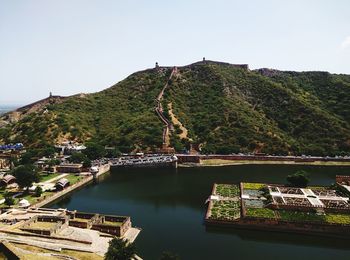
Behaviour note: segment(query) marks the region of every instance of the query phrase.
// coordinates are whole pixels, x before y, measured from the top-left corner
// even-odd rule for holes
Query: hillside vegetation
[[[177,72],[170,81],[162,100],[165,115],[175,123],[171,136],[171,143],[178,151],[188,147],[190,143],[199,145],[204,153],[260,152],[272,154],[302,154],[325,155],[350,154],[350,76],[332,74],[325,72],[286,72],[264,69],[254,71],[215,62],[202,62],[178,68]],[[134,150],[154,151],[161,146],[163,125],[155,113],[155,99],[169,78],[171,68],[160,68],[137,72],[115,85],[101,92],[71,97],[58,104],[50,104],[43,110],[32,113],[22,118],[16,123],[10,124],[0,129],[0,138],[5,142],[22,142],[29,146],[40,147],[68,139],[80,141],[91,140],[105,145],[116,146],[122,153]],[[171,116],[168,111],[172,107]],[[186,128],[186,135],[182,134]]]

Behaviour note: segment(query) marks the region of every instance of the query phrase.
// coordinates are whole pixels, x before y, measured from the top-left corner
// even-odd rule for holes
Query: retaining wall
[[[244,161],[282,161],[299,163],[308,162],[314,162],[318,161],[325,162],[350,162],[350,159],[325,158],[311,158],[289,157],[267,156],[251,156],[229,155],[194,155],[180,154],[176,154],[179,163],[189,163],[187,162],[196,163],[200,163],[200,160],[218,159],[225,160],[230,160],[235,161],[233,160]]]
[[[220,226],[230,226],[239,228],[252,229],[271,231],[277,231],[297,233],[313,234],[332,235],[349,238],[350,230],[350,225],[333,224],[327,223],[298,222],[284,221],[274,219],[254,218],[246,217],[237,221],[232,221],[216,220],[206,219],[205,222],[207,225]]]

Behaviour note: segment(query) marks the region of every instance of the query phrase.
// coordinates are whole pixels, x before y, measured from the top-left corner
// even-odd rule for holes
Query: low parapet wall
[[[178,159],[178,163],[200,163],[200,156],[198,155],[186,155],[176,154],[176,155]]]
[[[80,228],[97,230],[98,231],[109,234],[121,237],[131,228],[131,221],[130,217],[126,216],[102,215],[90,213],[72,211],[67,213],[70,217],[69,222],[69,226],[72,226]],[[105,223],[109,221],[111,223]],[[82,219],[87,220],[83,221]]]
[[[101,232],[113,235],[120,237],[124,235],[131,227],[131,221],[130,217],[118,216],[113,216],[105,215],[107,216],[102,216],[102,221],[101,223],[97,223],[92,225],[91,229],[100,231]],[[105,224],[105,221],[119,223],[121,223],[121,225],[117,225]]]
[[[54,234],[59,230],[68,226],[68,217],[47,216],[36,216],[26,221],[20,229],[24,231],[37,234],[46,236],[50,236]],[[33,228],[32,225],[33,224],[37,222],[42,222],[55,223],[53,227],[49,228]]]
[[[100,218],[98,214],[91,213],[77,212],[70,212],[69,215],[70,216],[69,225],[70,226],[87,229],[90,229],[94,223],[98,223]],[[85,221],[79,220],[79,219],[83,219],[87,221]]]

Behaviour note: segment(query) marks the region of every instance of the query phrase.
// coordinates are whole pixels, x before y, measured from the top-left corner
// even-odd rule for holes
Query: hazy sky
[[[313,1],[303,0],[250,1],[216,0],[209,1],[201,0],[139,0],[109,1],[97,0],[93,1],[83,0],[0,0],[0,104],[17,103],[25,103],[47,97],[50,91],[58,95],[69,95],[82,92],[95,92],[110,86],[136,71],[152,67],[157,60],[160,65],[184,65],[200,60],[204,55],[207,59],[238,63],[248,63],[251,68],[269,67],[284,70],[323,70],[332,72],[350,74],[350,1],[346,0]]]

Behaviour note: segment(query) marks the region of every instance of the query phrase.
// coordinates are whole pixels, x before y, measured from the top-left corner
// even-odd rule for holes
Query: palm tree
[[[105,259],[108,260],[129,260],[133,258],[136,253],[136,247],[133,243],[129,243],[125,240],[121,238],[116,237],[109,241],[109,245],[108,250],[105,255]]]

